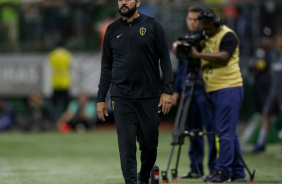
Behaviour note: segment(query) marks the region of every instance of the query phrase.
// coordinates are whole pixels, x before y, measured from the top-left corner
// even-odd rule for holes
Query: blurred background
[[[30,130],[51,129],[48,125],[40,128],[32,125],[30,117],[45,118],[47,108],[49,110],[48,121],[54,126],[64,114],[76,114],[74,112],[70,113],[70,100],[79,100],[81,94],[86,95],[89,101],[95,103],[100,73],[101,47],[105,31],[108,24],[119,17],[116,0],[0,0],[0,88],[1,114],[12,114],[12,121],[0,124],[1,131],[10,130]],[[270,80],[264,58],[266,52],[274,47],[274,41],[275,30],[282,26],[282,0],[141,0],[140,12],[158,19],[164,28],[168,38],[169,46],[180,37],[185,35],[187,30],[185,22],[187,10],[191,5],[198,5],[204,8],[212,8],[222,20],[222,22],[234,30],[240,39],[240,65],[244,81],[245,97],[240,116],[240,124],[244,131],[252,121],[260,121],[261,104],[268,92]],[[65,74],[70,82],[62,88],[51,85],[54,78],[51,71],[63,71],[64,67],[68,68]],[[54,92],[58,89],[67,92],[67,105],[62,98],[54,102]],[[177,109],[175,106],[169,115],[162,117],[162,121],[173,124]],[[30,116],[30,103],[34,104],[31,99],[37,100],[40,105],[35,105],[37,109],[44,104],[39,113],[34,112]],[[92,107],[92,113],[89,119],[92,128],[100,124],[95,115],[95,107]],[[65,58],[65,66],[53,66],[51,61],[55,58]],[[174,72],[176,72],[177,58],[171,54]],[[245,140],[249,139],[249,134],[245,134]],[[65,115],[62,121],[70,119]],[[113,123],[111,116],[107,123]],[[261,90],[264,94],[257,94]],[[248,129],[253,130],[254,126]],[[277,136],[272,139],[277,140]],[[279,128],[275,128],[277,132]]]

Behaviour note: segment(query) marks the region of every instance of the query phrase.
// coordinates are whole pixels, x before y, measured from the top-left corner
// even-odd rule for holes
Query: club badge
[[[143,36],[144,36],[146,32],[146,28],[142,27],[141,27],[139,31],[142,37]]]

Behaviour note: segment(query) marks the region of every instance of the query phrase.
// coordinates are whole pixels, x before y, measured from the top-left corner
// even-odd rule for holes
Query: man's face
[[[137,10],[137,8],[139,5],[140,1],[138,0],[139,1],[133,0],[118,0],[118,10],[121,16],[128,18],[132,17]]]
[[[39,107],[43,105],[43,99],[42,95],[38,92],[32,92],[28,99],[29,105],[33,107]]]
[[[213,22],[209,22],[207,23],[200,23],[201,27],[205,30],[206,35],[211,36],[212,36],[218,32],[220,28],[215,26]]]
[[[188,12],[186,19],[186,21],[187,27],[189,31],[196,31],[199,27],[199,22],[198,17],[199,13],[195,12]]]

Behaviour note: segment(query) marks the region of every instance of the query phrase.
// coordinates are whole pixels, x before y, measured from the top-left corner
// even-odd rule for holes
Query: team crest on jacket
[[[143,36],[144,36],[146,32],[146,28],[142,27],[141,27],[139,31],[142,37]]]

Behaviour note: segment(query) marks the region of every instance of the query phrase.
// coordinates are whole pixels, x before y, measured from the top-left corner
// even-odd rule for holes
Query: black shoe
[[[181,178],[199,178],[202,176],[198,174],[199,173],[193,172],[192,171],[188,173],[181,176]]]
[[[206,178],[205,181],[206,182],[218,183],[229,182],[231,181],[231,179],[225,176],[222,172],[223,171],[216,171],[216,172],[211,175],[211,176]]]
[[[137,176],[137,184],[149,184],[149,180],[148,182],[144,182],[139,180],[140,176],[140,173],[138,173]]]
[[[265,150],[265,145],[256,145],[252,151],[250,153],[254,154],[264,152]]]
[[[212,177],[214,177],[212,176],[216,174],[216,171],[212,171],[209,175],[204,178],[204,182],[207,182],[208,179]]]

